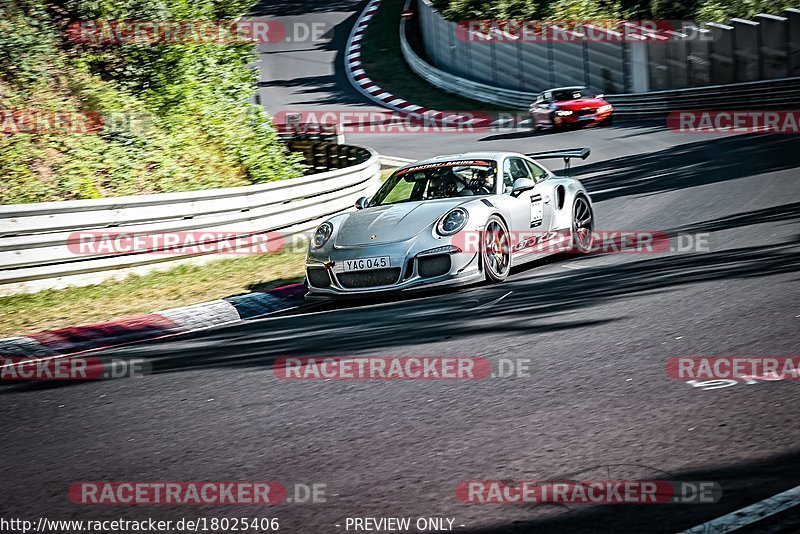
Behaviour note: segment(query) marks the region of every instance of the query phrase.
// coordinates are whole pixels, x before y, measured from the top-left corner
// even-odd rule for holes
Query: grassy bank
[[[183,306],[302,281],[304,253],[283,253],[242,257],[216,261],[203,266],[180,266],[167,271],[138,276],[132,276],[120,281],[112,281],[92,286],[43,291],[38,293],[0,298],[0,338],[41,331],[106,321],[119,317],[148,313],[169,308]]]

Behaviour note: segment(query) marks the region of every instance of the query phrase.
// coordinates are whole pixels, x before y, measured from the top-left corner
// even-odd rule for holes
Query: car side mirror
[[[357,199],[355,203],[355,207],[358,209],[364,209],[367,205],[368,201],[368,197],[361,197]]]
[[[514,181],[512,192],[511,194],[515,197],[526,191],[531,190],[536,186],[535,182],[528,178],[519,178]]]
[[[597,97],[595,98],[601,99],[605,97],[605,95],[603,94],[599,94],[595,96]]]

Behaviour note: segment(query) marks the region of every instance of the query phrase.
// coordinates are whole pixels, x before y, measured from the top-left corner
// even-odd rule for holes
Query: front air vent
[[[401,268],[389,268],[387,269],[380,269],[342,273],[337,274],[337,278],[342,286],[349,289],[353,289],[373,287],[393,285],[398,282],[400,275]]]
[[[328,270],[323,268],[309,268],[307,271],[307,277],[309,284],[313,287],[321,288],[325,288],[330,287],[331,281]]]
[[[436,255],[422,256],[418,258],[418,272],[419,276],[426,278],[444,275],[450,271],[451,267],[451,258],[449,254],[438,254]]]

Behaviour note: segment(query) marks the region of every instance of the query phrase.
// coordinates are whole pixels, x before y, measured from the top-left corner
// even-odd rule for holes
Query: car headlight
[[[463,229],[468,221],[468,214],[466,210],[462,208],[455,208],[443,217],[439,222],[436,229],[438,234],[442,236],[447,236],[452,235]]]
[[[597,111],[600,113],[604,113],[604,112],[612,110],[612,105],[608,104],[607,104],[599,107]]]
[[[330,238],[333,232],[333,228],[332,224],[328,222],[324,222],[316,230],[312,240],[312,246],[315,248],[320,248],[324,246]]]
[[[561,116],[568,116],[573,114],[573,111],[569,110],[557,110],[556,113],[556,115]]]

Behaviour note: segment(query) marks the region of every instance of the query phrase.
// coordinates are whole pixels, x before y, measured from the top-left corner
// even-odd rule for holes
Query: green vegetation
[[[250,103],[257,77],[251,65],[255,59],[253,44],[101,44],[73,42],[67,35],[69,21],[85,20],[230,20],[246,12],[249,0],[0,0],[0,110],[31,112],[95,112],[106,118],[126,116],[128,120],[94,134],[20,133],[0,135],[0,203],[35,202],[202,189],[259,183],[302,175],[298,158],[284,149],[263,110]]]
[[[688,19],[706,22],[725,22],[734,17],[751,17],[759,13],[780,13],[784,8],[800,7],[800,0],[780,0],[776,2],[768,0],[550,0],[433,0],[434,5],[449,19],[458,21],[472,19],[514,19],[518,18],[568,20],[596,18],[623,19]]]
[[[169,308],[199,303],[234,295],[302,281],[305,254],[294,252],[258,255],[215,261],[202,266],[183,265],[167,271],[129,277],[121,281],[110,281],[92,286],[43,291],[35,294],[18,295],[0,298],[0,337],[9,336],[106,321],[116,317],[149,313]]]

